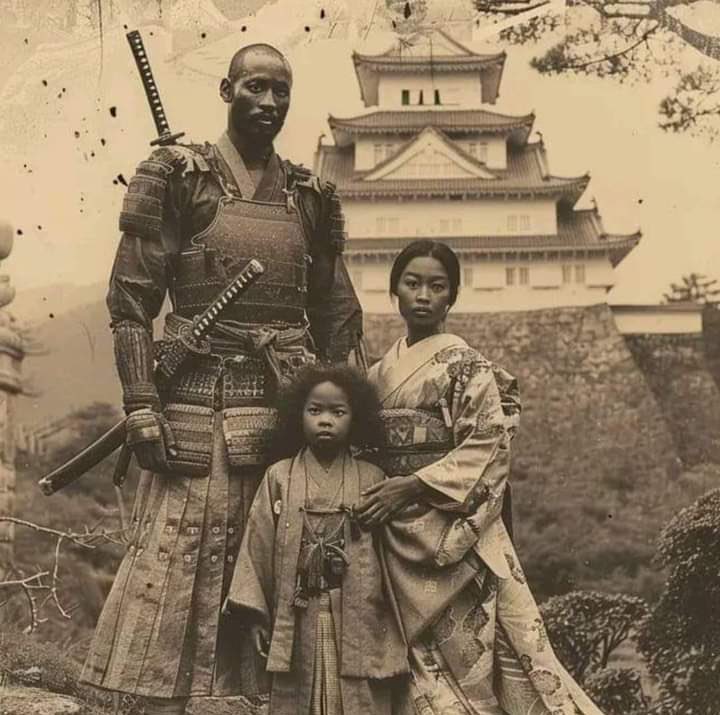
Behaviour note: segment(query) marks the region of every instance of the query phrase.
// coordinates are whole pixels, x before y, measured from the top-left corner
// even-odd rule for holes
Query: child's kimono
[[[409,672],[405,644],[385,597],[379,557],[371,533],[359,530],[351,520],[348,507],[360,502],[360,492],[385,478],[381,470],[344,452],[326,472],[308,448],[295,457],[270,466],[259,488],[250,513],[228,597],[234,611],[240,608],[249,621],[258,620],[272,633],[266,670],[272,675],[270,715],[358,715],[362,713],[391,714],[393,695],[401,692],[406,678],[395,677]]]

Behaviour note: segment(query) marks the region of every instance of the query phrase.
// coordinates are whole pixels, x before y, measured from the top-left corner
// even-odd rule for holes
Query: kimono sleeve
[[[452,414],[454,442],[456,446],[441,459],[417,471],[418,478],[433,491],[428,503],[439,509],[474,515],[480,504],[502,504],[502,497],[509,470],[509,433],[500,393],[491,364],[476,354],[464,357],[448,366],[448,372],[453,380],[452,395]]]
[[[276,526],[276,518],[273,507],[277,490],[272,467],[266,473],[258,489],[249,514],[246,529],[244,533],[224,609],[234,611],[240,609],[251,612],[252,617],[269,628],[272,621],[273,608],[274,578],[273,574]]]

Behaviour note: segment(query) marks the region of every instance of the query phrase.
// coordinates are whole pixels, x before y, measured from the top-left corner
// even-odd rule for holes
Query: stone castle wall
[[[720,391],[713,377],[710,364],[705,354],[705,342],[702,335],[629,335],[625,336],[627,344],[663,412],[665,419],[671,430],[678,456],[685,465],[692,466],[705,462],[720,462],[720,403]]]

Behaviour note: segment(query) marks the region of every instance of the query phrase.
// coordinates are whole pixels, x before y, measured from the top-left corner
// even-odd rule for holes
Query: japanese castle
[[[419,237],[445,241],[460,255],[463,267],[462,286],[456,312],[526,309],[602,303],[614,282],[613,270],[636,245],[641,235],[613,235],[606,232],[597,208],[574,208],[589,183],[589,175],[562,177],[551,174],[543,141],[530,141],[535,115],[510,116],[487,109],[497,101],[506,53],[476,54],[437,28],[409,43],[403,40],[381,55],[352,55],[363,102],[370,112],[349,118],[329,117],[334,145],[318,144],[315,171],[337,185],[346,216],[348,237],[346,261],[365,312],[384,313],[395,311],[387,294],[391,260],[406,243]]]

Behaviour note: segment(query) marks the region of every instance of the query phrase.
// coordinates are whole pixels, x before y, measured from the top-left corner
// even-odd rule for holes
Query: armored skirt
[[[456,335],[442,334],[429,337],[409,347],[401,338],[369,373],[381,396],[387,444],[381,455],[385,472],[390,475],[415,474],[429,489],[426,501],[406,507],[385,527],[383,535],[390,584],[410,649],[412,677],[402,713],[410,715],[602,715],[598,709],[565,670],[553,652],[542,619],[500,515],[509,472],[509,447],[517,426],[520,407],[515,381],[509,374],[486,360]]]
[[[208,476],[161,475],[142,472],[133,513],[133,533],[97,626],[81,677],[84,682],[108,689],[155,697],[255,694],[264,687],[256,681],[255,657],[244,657],[248,639],[233,619],[221,614],[251,503],[263,473],[260,467],[230,468],[220,412],[215,414],[211,464]]]

